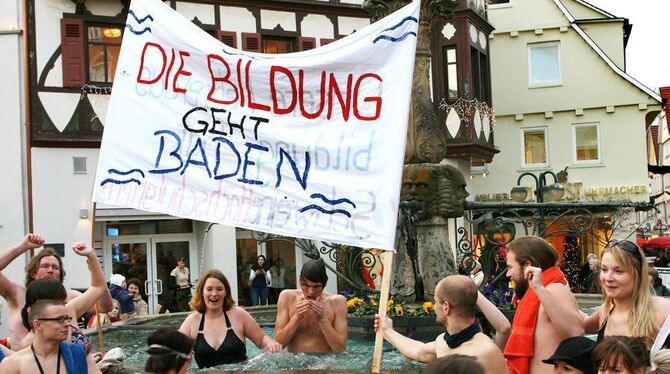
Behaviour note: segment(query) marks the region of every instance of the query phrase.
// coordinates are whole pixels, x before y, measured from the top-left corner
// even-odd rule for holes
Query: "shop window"
[[[560,63],[560,50],[558,41],[551,43],[532,44],[528,46],[529,53],[528,57],[529,61],[529,86],[533,87],[542,86],[551,86],[561,84]]]
[[[548,152],[547,146],[548,142],[546,137],[547,133],[546,128],[529,128],[521,130],[522,154],[522,167],[541,167],[549,165],[547,156]]]
[[[444,76],[445,78],[445,90],[447,94],[447,100],[454,100],[458,98],[458,84],[457,61],[456,47],[454,46],[443,47],[444,68],[445,68]]]
[[[586,163],[597,163],[601,161],[600,154],[600,145],[599,126],[596,124],[578,124],[573,126],[573,161],[575,164]]]

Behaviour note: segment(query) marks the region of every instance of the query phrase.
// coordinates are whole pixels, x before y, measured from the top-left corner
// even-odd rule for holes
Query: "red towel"
[[[528,290],[518,304],[513,321],[511,334],[505,348],[504,353],[511,374],[528,374],[530,357],[534,356],[534,333],[540,305],[540,301],[537,295],[529,285]],[[568,284],[564,276],[558,265],[543,271],[542,276],[543,284],[546,288],[547,284],[555,283]]]

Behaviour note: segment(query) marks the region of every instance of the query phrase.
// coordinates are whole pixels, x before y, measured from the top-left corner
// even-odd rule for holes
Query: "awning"
[[[660,237],[654,238],[647,241],[643,244],[641,246],[645,248],[670,248],[670,237],[666,236],[662,236]]]

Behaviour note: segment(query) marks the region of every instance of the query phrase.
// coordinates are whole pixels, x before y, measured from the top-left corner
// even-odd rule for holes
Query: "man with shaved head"
[[[384,338],[409,359],[429,363],[434,361],[438,358],[453,354],[459,354],[475,357],[484,367],[486,372],[491,374],[508,373],[508,369],[501,351],[491,339],[480,331],[479,325],[475,318],[475,310],[477,305],[478,293],[475,284],[469,277],[458,275],[451,275],[441,280],[435,288],[435,299],[434,308],[436,315],[436,321],[444,325],[446,332],[439,335],[433,342],[425,343],[408,338],[393,330],[392,320],[384,316],[375,316],[375,327],[382,329]]]

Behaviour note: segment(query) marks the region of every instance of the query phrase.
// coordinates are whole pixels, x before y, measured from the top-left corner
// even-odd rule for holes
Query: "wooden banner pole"
[[[104,337],[101,328],[101,319],[98,302],[96,302],[94,306],[95,307],[97,335],[98,335],[100,351],[104,357],[105,352],[104,343]],[[93,205],[91,219],[91,247],[95,252],[95,240],[94,236],[95,228],[96,204],[94,201]],[[96,262],[97,260],[97,254],[96,256]]]
[[[385,315],[389,297],[392,274],[392,267],[394,252],[390,251],[383,251],[381,255],[383,266],[382,283],[378,314],[381,315]],[[384,343],[383,334],[380,327],[376,333],[375,342],[372,365],[372,373],[376,374],[380,373],[381,367],[383,341]]]

